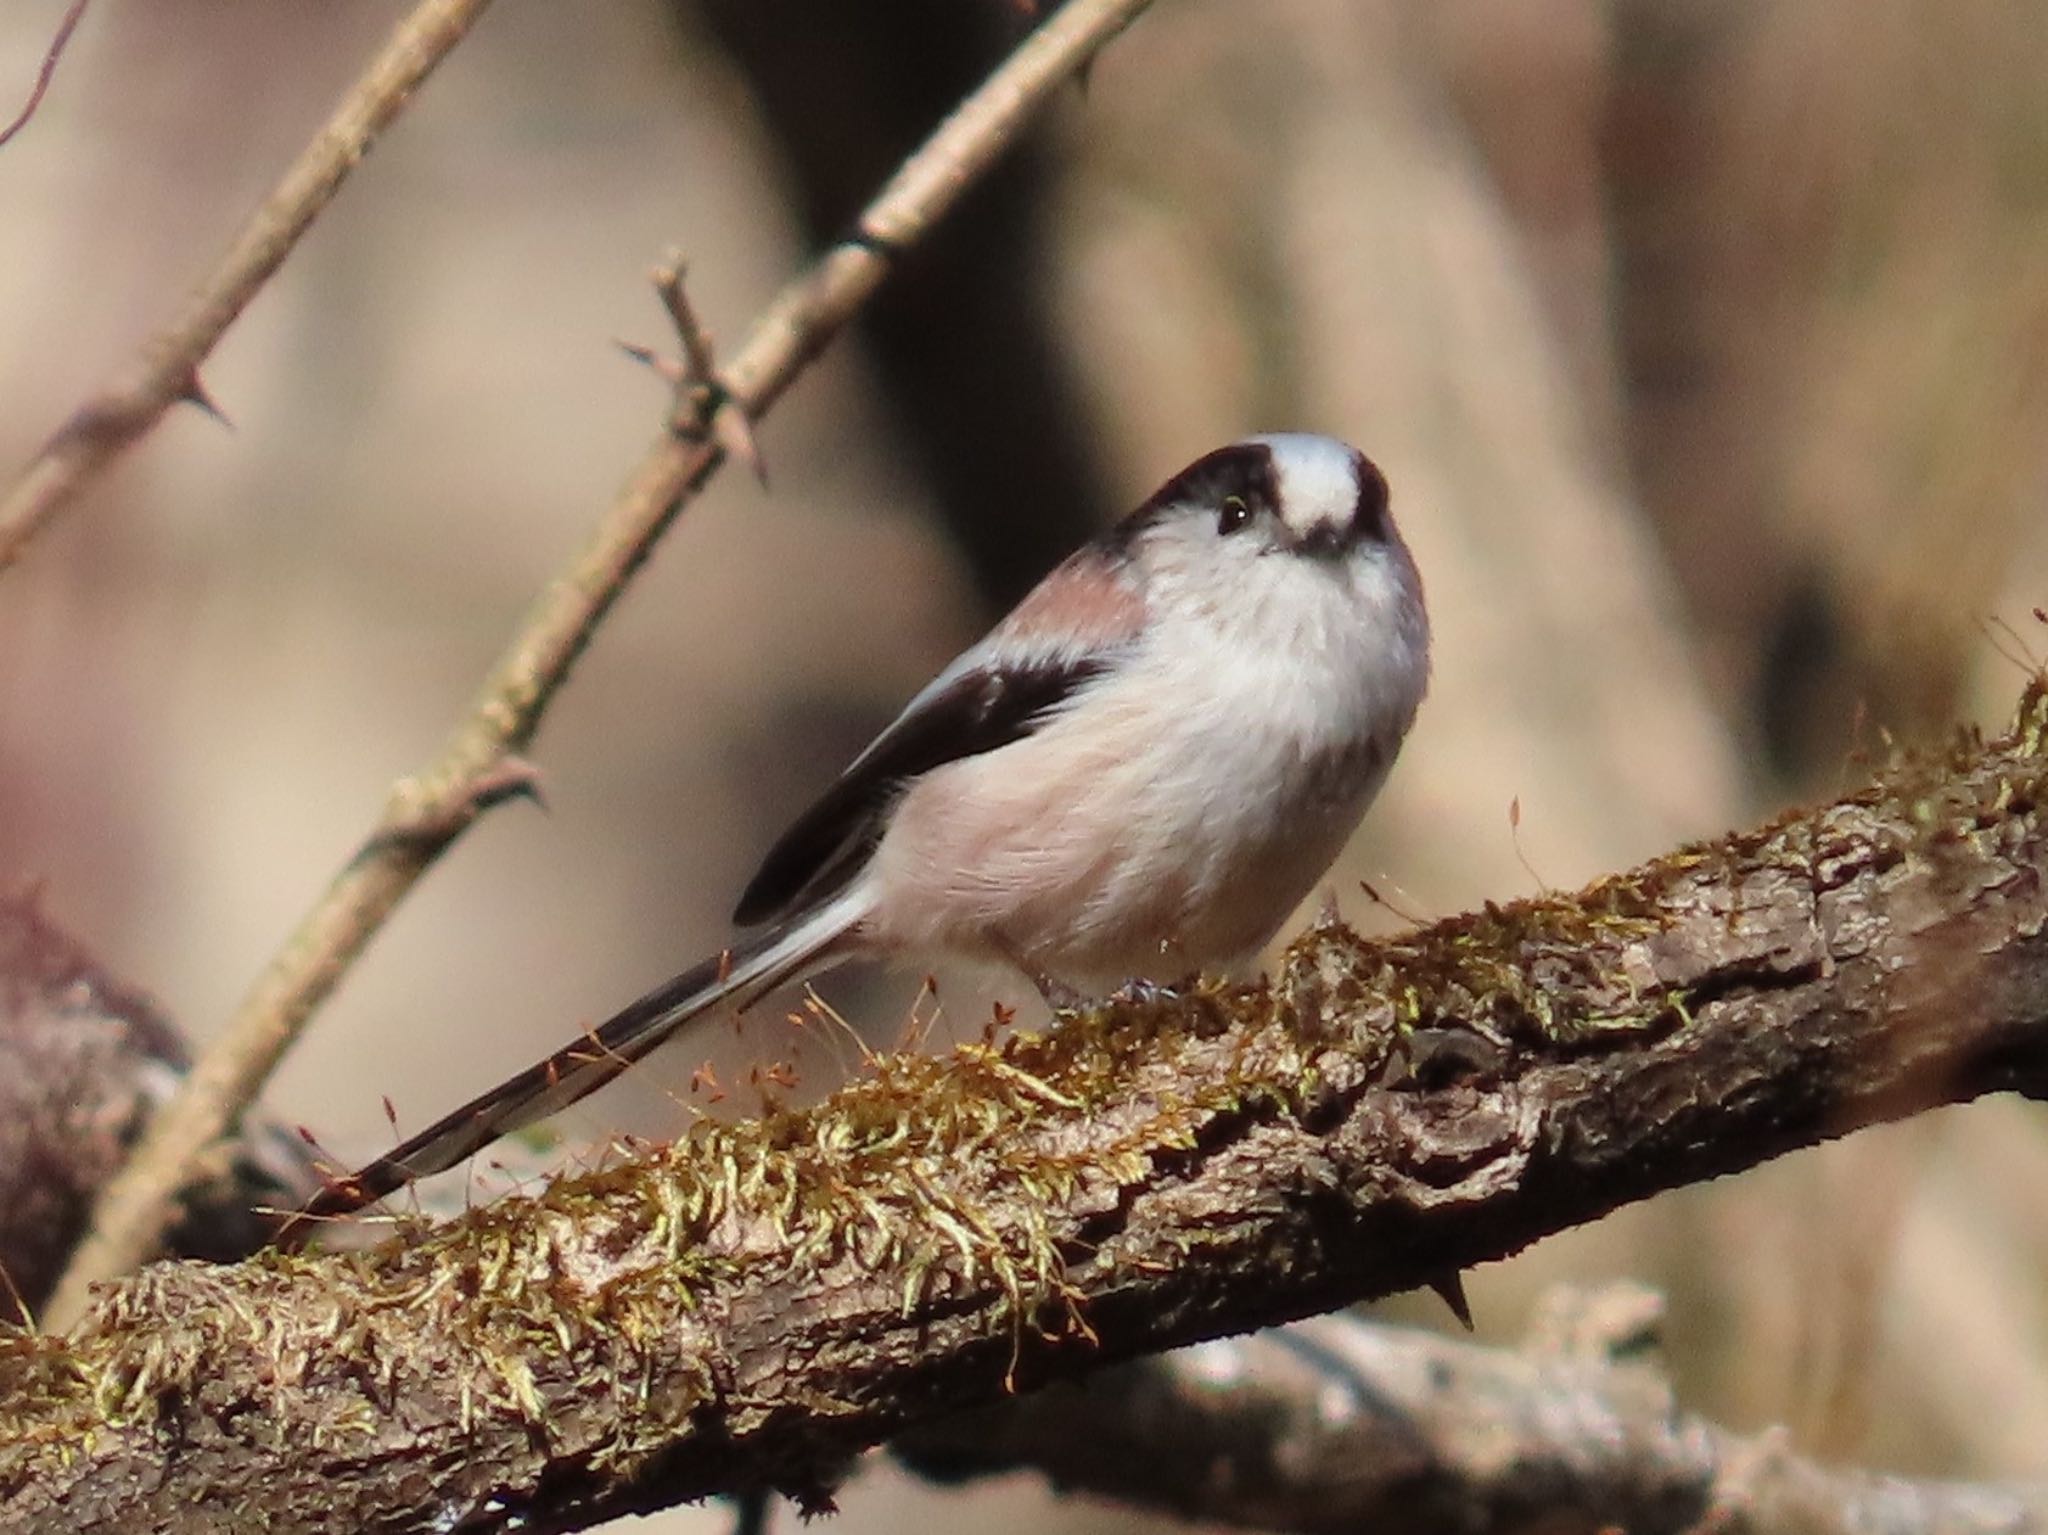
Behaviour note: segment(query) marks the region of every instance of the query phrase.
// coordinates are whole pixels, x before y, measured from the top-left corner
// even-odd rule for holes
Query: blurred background
[[[1335,881],[1361,927],[1423,917],[1586,878],[1854,781],[1860,754],[2006,716],[2048,591],[2048,27],[2020,0],[1261,0],[1161,0],[991,183],[979,189],[763,428],[773,490],[730,472],[690,511],[581,667],[536,744],[551,807],[496,810],[425,881],[285,1066],[268,1102],[350,1160],[429,1119],[724,940],[730,899],[773,833],[940,664],[1076,541],[1208,446],[1259,428],[1306,427],[1354,439],[1382,464],[1426,577],[1438,638],[1435,688],[1389,789]],[[673,243],[711,327],[728,340],[1028,23],[1017,0],[500,0],[220,348],[205,377],[234,428],[180,411],[0,580],[0,881],[45,880],[48,909],[203,1038],[369,826],[391,781],[431,756],[537,587],[580,538],[660,421],[665,393],[611,338],[667,342],[644,269]],[[2048,1121],[1991,1101],[1646,1204],[1472,1277],[1483,1335],[1513,1339],[1543,1284],[1628,1273],[1665,1287],[1682,1401],[1737,1425],[1784,1424],[1815,1453],[1914,1472],[2048,1473]],[[0,153],[0,472],[9,472],[176,307],[406,6],[98,0],[32,127]],[[570,1142],[679,1130],[706,1051],[740,1103],[748,1061],[798,1055],[806,1087],[828,1085],[834,1058],[765,1015],[743,1037],[673,1049],[559,1125]],[[64,6],[16,0],[0,12],[0,102],[12,113]],[[960,1515],[959,1499],[880,1475],[849,1490],[847,1528]],[[917,977],[826,988],[875,1039],[901,1032]],[[1023,1486],[993,1495],[1041,1525],[1131,1521]],[[978,1033],[986,999],[942,985],[935,1035]]]

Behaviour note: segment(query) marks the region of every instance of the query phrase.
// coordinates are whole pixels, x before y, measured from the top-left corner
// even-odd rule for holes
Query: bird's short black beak
[[[1316,523],[1305,533],[1298,537],[1294,546],[1299,553],[1318,558],[1335,558],[1346,552],[1353,541],[1348,528],[1341,528],[1327,519]]]

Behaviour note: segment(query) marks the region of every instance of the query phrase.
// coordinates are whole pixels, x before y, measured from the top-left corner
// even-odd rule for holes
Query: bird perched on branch
[[[1167,982],[1255,954],[1330,866],[1382,784],[1426,691],[1430,637],[1419,573],[1392,520],[1386,478],[1361,452],[1325,436],[1276,433],[1217,448],[1173,477],[1135,511],[1061,563],[979,642],[943,669],[772,848],[737,904],[736,922],[760,931],[642,996],[615,1016],[326,1189],[295,1220],[346,1213],[469,1157],[493,1141],[578,1101],[688,1023],[860,954],[1008,961],[1044,987],[1106,989],[1131,980]]]

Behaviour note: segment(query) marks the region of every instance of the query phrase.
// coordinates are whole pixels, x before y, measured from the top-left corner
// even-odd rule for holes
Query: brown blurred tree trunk
[[[1047,204],[1052,169],[1039,128],[968,194],[966,213],[935,230],[906,260],[906,275],[873,299],[857,325],[883,383],[881,406],[899,430],[906,462],[923,476],[990,609],[1001,612],[1097,526],[1104,508],[1097,443],[1049,310]],[[786,157],[796,206],[819,244],[840,235],[871,191],[1033,23],[1040,8],[1001,0],[884,0],[850,7],[835,0],[676,0],[686,13],[702,13],[748,78]]]

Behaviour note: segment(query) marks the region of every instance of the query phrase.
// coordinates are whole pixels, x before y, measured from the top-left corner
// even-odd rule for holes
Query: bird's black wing
[[[1028,735],[1112,663],[1099,651],[1087,655],[965,656],[918,695],[773,846],[740,898],[733,920],[741,926],[759,923],[802,902],[827,896],[852,877],[879,836],[886,812],[899,789],[916,777],[946,763],[994,750]]]

